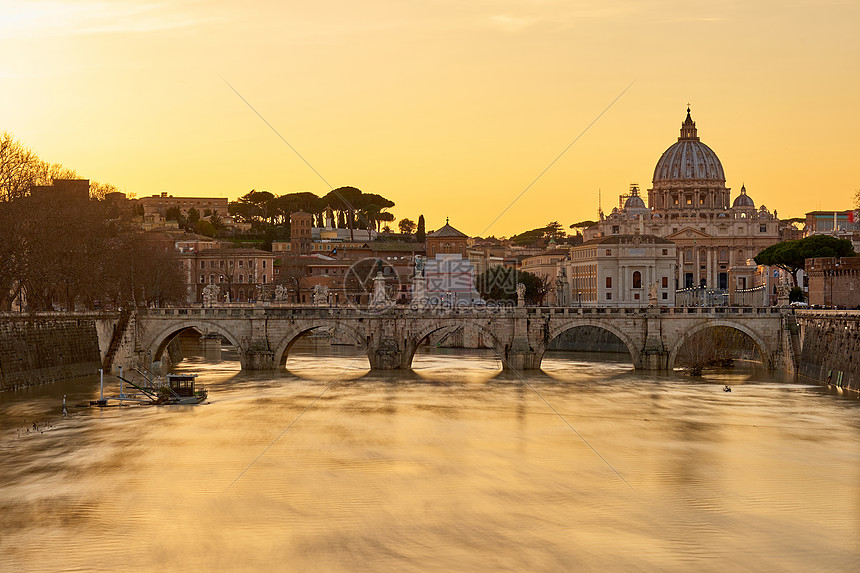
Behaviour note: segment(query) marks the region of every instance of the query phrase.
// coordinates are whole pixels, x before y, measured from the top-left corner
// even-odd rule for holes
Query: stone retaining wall
[[[845,314],[841,316],[819,316],[812,314],[798,316],[798,323],[801,329],[801,349],[798,367],[799,374],[843,388],[860,391],[860,314]]]
[[[61,318],[43,319],[22,319],[0,321],[0,391],[46,383],[80,376],[96,374],[101,365],[99,339],[94,318],[65,319]]]

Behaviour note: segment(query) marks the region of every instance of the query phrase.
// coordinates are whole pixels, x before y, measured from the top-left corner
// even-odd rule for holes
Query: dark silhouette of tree
[[[416,227],[416,223],[410,219],[404,218],[399,221],[398,226],[401,234],[408,235],[412,234]]]
[[[476,277],[475,284],[476,289],[485,301],[517,301],[516,285],[523,282],[526,288],[524,299],[527,305],[541,305],[549,290],[550,282],[542,277],[525,271],[519,271],[509,267],[497,266],[488,269]]]
[[[798,286],[797,272],[805,268],[805,259],[824,257],[847,257],[855,255],[851,241],[846,239],[840,239],[827,235],[813,235],[803,239],[784,241],[771,246],[761,251],[754,259],[757,264],[762,265],[775,266],[786,271],[791,274],[794,286]]]
[[[194,230],[195,233],[209,237],[215,237],[217,233],[215,228],[209,220],[203,219],[199,219],[195,225]]]
[[[753,359],[757,357],[757,351],[753,342],[747,335],[731,327],[718,326],[704,329],[695,333],[686,340],[679,350],[675,365],[692,376],[701,376],[705,368],[712,367],[727,367],[732,365],[735,360],[740,358]]]
[[[424,243],[426,239],[425,219],[422,213],[418,218],[416,233],[416,240],[420,243]]]

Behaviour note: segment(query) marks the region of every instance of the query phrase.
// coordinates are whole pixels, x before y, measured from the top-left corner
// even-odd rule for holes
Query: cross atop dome
[[[696,124],[692,119],[690,113],[690,108],[688,103],[686,118],[682,125],[680,133],[679,141],[686,140],[690,140],[699,141],[697,134]]]

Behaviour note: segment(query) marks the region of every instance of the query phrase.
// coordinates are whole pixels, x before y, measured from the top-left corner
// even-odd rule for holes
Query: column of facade
[[[620,302],[625,300],[625,295],[626,285],[625,287],[626,279],[627,267],[624,265],[619,265],[619,279],[618,298]]]
[[[677,263],[675,275],[676,275],[676,283],[675,288],[683,288],[684,286],[683,278],[684,258],[684,250],[680,245],[676,245],[677,253]]]
[[[713,247],[708,247],[707,252],[707,284],[709,288],[715,288],[714,279],[713,266]]]
[[[700,265],[701,267],[700,258],[700,249],[695,245],[693,256],[694,261],[693,284],[694,287],[698,287],[700,283]]]

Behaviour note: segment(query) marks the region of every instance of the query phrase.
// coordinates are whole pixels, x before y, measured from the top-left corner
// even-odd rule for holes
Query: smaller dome
[[[720,213],[716,216],[719,218],[725,218],[727,217],[726,213]]]
[[[634,195],[629,197],[626,201],[624,205],[624,210],[637,209],[645,209],[647,208],[642,198],[638,195]]]
[[[755,208],[755,204],[753,200],[746,194],[745,186],[742,185],[741,191],[739,196],[733,201],[732,208]]]

